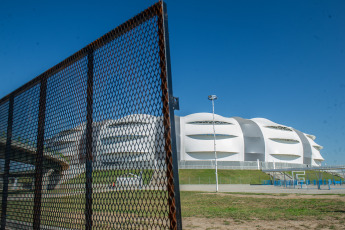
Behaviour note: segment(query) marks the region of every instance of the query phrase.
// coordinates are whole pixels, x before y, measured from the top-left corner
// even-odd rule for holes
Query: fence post
[[[335,185],[335,181],[334,176],[332,173],[333,184]]]
[[[179,108],[177,107],[175,99],[173,95],[171,74],[170,51],[168,28],[168,19],[166,2],[165,4],[162,0],[162,16],[158,16],[159,42],[159,48],[161,73],[163,100],[163,114],[166,134],[167,136],[166,143],[167,157],[166,155],[167,163],[168,186],[167,186],[169,197],[169,211],[170,227],[173,229],[180,230],[182,229],[181,206],[180,200],[179,181],[177,154],[175,129],[174,110]],[[166,96],[168,96],[168,101],[166,101]],[[170,145],[170,152],[169,149],[169,143]]]
[[[321,187],[320,183],[321,173],[320,171],[317,173],[316,173],[318,180],[317,181],[318,189],[320,190],[321,189],[320,185]]]
[[[86,192],[85,197],[86,201],[85,206],[86,230],[92,230],[92,213],[93,215],[92,208],[92,160],[93,148],[92,144],[93,140],[93,117],[92,119],[93,111],[92,107],[93,105],[93,50],[90,50],[87,57],[88,59],[88,68],[87,91],[87,114],[86,118],[87,122],[86,127],[86,159],[85,163],[86,169]]]
[[[2,202],[1,223],[1,229],[4,230],[6,226],[6,222],[7,204],[8,190],[9,176],[10,164],[11,144],[12,135],[13,115],[13,111],[14,97],[15,96],[11,95],[9,101],[8,115],[7,130],[7,135],[5,151],[5,161],[4,170],[3,181]]]
[[[37,143],[35,176],[34,204],[33,211],[33,230],[40,230],[41,208],[42,187],[43,167],[43,161],[44,139],[45,116],[46,108],[46,102],[47,80],[47,75],[41,78],[40,87],[39,112],[38,117],[38,126]]]

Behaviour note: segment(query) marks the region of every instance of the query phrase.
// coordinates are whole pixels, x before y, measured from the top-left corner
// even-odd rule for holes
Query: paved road
[[[315,194],[345,194],[345,185],[339,186],[340,185],[334,186],[329,190],[328,186],[322,186],[320,191],[316,186],[310,186],[310,185],[306,188],[301,189],[295,188],[288,189],[281,187],[270,185],[251,185],[241,184],[237,185],[233,184],[229,185],[225,185],[221,184],[223,185],[219,185],[219,192],[235,192],[258,193],[292,193]],[[204,185],[180,185],[180,191],[198,191],[215,192],[216,186],[208,184]]]

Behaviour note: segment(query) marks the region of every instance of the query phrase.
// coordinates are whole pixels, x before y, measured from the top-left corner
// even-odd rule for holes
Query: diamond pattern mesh
[[[25,229],[26,226],[33,223],[33,211],[34,189],[34,180],[37,144],[38,117],[40,85],[35,85],[18,95],[14,96],[13,114],[12,137],[11,140],[9,180],[7,204],[7,227],[17,229]]]
[[[0,101],[0,168],[2,177],[1,186],[2,195],[1,224],[3,229],[173,229],[177,229],[176,207],[175,203],[176,193],[174,185],[171,128],[171,109],[169,105],[168,82],[163,2],[159,2],[102,37]]]
[[[8,112],[8,107],[9,105],[8,101],[7,101],[0,105],[0,169],[1,177],[3,177],[5,169],[5,151],[7,139],[7,132]],[[0,188],[2,191],[3,187],[3,183],[0,184]]]

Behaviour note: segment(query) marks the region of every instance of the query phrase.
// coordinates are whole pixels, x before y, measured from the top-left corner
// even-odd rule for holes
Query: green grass
[[[109,184],[109,185],[115,182],[116,182],[117,177],[123,176],[129,174],[129,173],[134,174],[138,176],[140,175],[140,172],[142,172],[144,186],[150,183],[153,174],[153,170],[145,169],[147,170],[103,170],[93,171],[92,176],[93,180],[92,184]],[[85,173],[82,173],[76,177],[64,183],[71,184],[84,184],[85,182]]]
[[[216,218],[224,219],[224,225],[230,224],[225,219],[231,219],[240,221],[261,220],[271,221],[274,220],[304,220],[343,219],[345,211],[345,202],[336,198],[334,193],[332,199],[327,196],[323,199],[304,198],[302,193],[295,199],[280,199],[281,194],[254,194],[238,193],[234,194],[226,193],[215,193],[193,192],[181,191],[182,217]],[[125,224],[132,225],[138,221],[143,221],[147,223],[153,218],[162,222],[167,221],[167,191],[138,191],[113,191],[93,194],[93,210],[95,222],[101,229],[126,229]],[[46,197],[42,198],[42,225],[46,225],[71,228],[83,228],[84,222],[85,194],[75,194],[71,196],[55,197]],[[24,198],[26,199],[8,200],[7,219],[32,222],[32,216],[33,198]],[[262,195],[269,195],[269,198],[262,197]],[[114,226],[117,220],[118,225]],[[235,196],[241,194],[245,196]],[[71,194],[75,191],[71,190]]]
[[[218,176],[219,184],[261,184],[261,180],[269,180],[270,178],[268,175],[259,170],[222,170],[218,170]],[[215,184],[216,181],[215,176],[215,170],[211,169],[180,169],[179,174],[180,184]],[[137,175],[139,176],[140,170],[106,170],[102,171],[93,171],[93,183],[98,184],[110,184],[116,181],[116,177],[130,173]],[[81,184],[85,183],[85,172],[76,177],[64,183],[73,184]],[[153,174],[153,170],[142,170],[143,174],[143,180],[144,184],[149,184]]]
[[[242,197],[227,195],[220,195],[207,193],[193,192],[181,192],[182,213],[184,217],[195,217],[218,218],[229,218],[241,220],[295,220],[302,220],[305,218],[316,218],[320,219],[332,217],[333,218],[344,217],[345,207],[345,202],[334,199],[311,199],[303,198],[303,196],[299,196],[298,199],[277,199],[257,197]],[[268,196],[272,194],[264,194]]]
[[[218,176],[219,184],[261,184],[261,180],[268,180],[271,178],[266,174],[259,170],[226,170],[222,169],[218,171]],[[180,184],[216,184],[215,173],[215,169],[180,169],[179,174]]]
[[[106,228],[112,227],[113,222],[104,220],[108,218],[113,220],[122,216],[118,221],[122,223],[128,221],[132,224],[137,221],[147,221],[154,218],[163,222],[168,219],[167,198],[167,191],[155,191],[137,190],[135,191],[115,191],[100,193],[94,193],[92,206],[94,217],[101,224]],[[49,197],[42,198],[42,225],[46,225],[59,227],[78,228],[82,229],[84,223],[85,197],[85,193],[73,193],[76,191],[70,190],[71,196]],[[16,220],[31,223],[33,214],[33,198],[17,199],[18,200],[9,199],[7,207],[7,219]],[[130,221],[129,217],[134,218]],[[26,197],[23,194],[22,198]]]
[[[270,180],[269,175],[259,170],[229,170],[219,169],[218,172],[218,176],[219,184],[261,184],[263,180]],[[215,173],[215,169],[180,169],[179,174],[180,184],[215,184],[216,182]],[[326,172],[321,172],[321,177],[326,180],[331,179],[340,180],[341,178],[337,176],[334,176]],[[313,180],[317,180],[317,176],[315,172],[306,171],[305,179]],[[291,171],[286,173],[291,175]]]

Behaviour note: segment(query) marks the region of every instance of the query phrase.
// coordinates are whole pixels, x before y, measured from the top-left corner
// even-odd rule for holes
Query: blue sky
[[[175,114],[182,115],[198,112],[211,112],[211,104],[207,99],[208,94],[216,94],[219,98],[216,102],[216,113],[225,116],[238,116],[246,118],[263,117],[317,136],[316,142],[325,148],[321,151],[328,164],[345,164],[345,2],[341,0],[323,1],[314,0],[250,1],[194,1],[168,0],[169,26],[172,70],[174,94],[180,98],[180,110]],[[154,0],[110,1],[17,1],[0,0],[0,62],[1,72],[0,97],[4,96],[51,67],[58,63],[96,39],[154,3]]]

